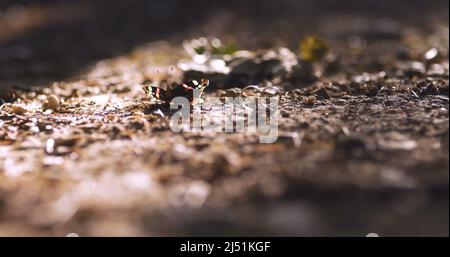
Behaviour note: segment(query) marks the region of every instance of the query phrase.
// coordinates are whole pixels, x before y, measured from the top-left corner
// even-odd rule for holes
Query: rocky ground
[[[40,235],[63,236],[72,232],[83,236],[120,235],[218,236],[222,235],[285,236],[364,236],[369,233],[384,235],[448,235],[449,106],[448,1],[412,1],[407,3],[388,1],[269,1],[247,2],[231,1],[214,7],[206,6],[200,1],[111,2],[108,9],[101,0],[72,2],[47,0],[38,5],[24,0],[21,5],[0,5],[0,91],[3,95],[0,113],[0,235]],[[205,97],[235,95],[248,84],[276,86],[282,94],[280,105],[279,138],[274,144],[259,144],[257,133],[173,133],[169,127],[170,112],[165,104],[156,104],[141,88],[151,83],[164,87],[173,82],[203,78],[211,79]],[[195,52],[198,36],[222,39],[223,45],[203,53]],[[305,47],[307,35],[315,35],[316,43]]]

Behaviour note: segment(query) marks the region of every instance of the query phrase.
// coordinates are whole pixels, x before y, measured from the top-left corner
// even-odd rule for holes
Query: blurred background
[[[144,1],[137,0],[123,1],[82,0],[78,1],[56,0],[29,1],[25,0],[15,1],[1,0],[0,5],[0,84],[2,88],[17,84],[21,86],[44,83],[52,80],[63,79],[82,73],[86,68],[105,58],[110,58],[128,53],[138,46],[154,42],[165,41],[179,46],[184,39],[207,35],[235,41],[244,49],[266,48],[280,45],[296,49],[299,39],[306,34],[318,34],[333,43],[333,48],[338,49],[344,43],[348,51],[347,45],[369,44],[381,41],[401,41],[404,33],[415,33],[419,35],[435,34],[436,30],[449,29],[445,26],[448,21],[448,1],[441,0],[433,1],[416,0],[410,1],[366,0],[327,0],[309,1],[305,0],[217,1],[188,0],[182,1],[166,1],[162,0]]]

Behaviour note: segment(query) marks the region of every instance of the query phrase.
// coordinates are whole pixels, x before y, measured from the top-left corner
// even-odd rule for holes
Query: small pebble
[[[307,105],[313,105],[316,101],[317,100],[315,96],[307,96],[303,98],[303,103]]]
[[[108,114],[107,116],[106,114],[106,119],[110,121],[117,121],[117,116],[113,114]]]
[[[14,104],[12,105],[11,106],[11,111],[15,114],[23,114],[27,112],[27,109],[19,105]]]
[[[449,111],[445,108],[440,108],[439,110],[439,114],[442,115],[448,115]]]
[[[437,59],[439,54],[438,48],[437,50],[436,48],[432,48],[428,50],[425,54],[425,59],[428,61],[433,61]]]
[[[236,97],[240,96],[241,92],[241,89],[239,88],[233,88],[226,90],[226,97]]]
[[[346,105],[347,103],[348,102],[344,99],[337,99],[333,102],[337,105],[340,106]]]
[[[59,98],[55,95],[51,95],[49,96],[48,96],[46,101],[45,106],[47,109],[51,109],[51,110],[55,111],[59,110],[60,106],[60,102]]]

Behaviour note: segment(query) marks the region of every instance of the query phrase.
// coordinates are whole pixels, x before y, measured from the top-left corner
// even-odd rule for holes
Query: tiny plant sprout
[[[324,41],[317,37],[313,36],[308,36],[300,42],[299,46],[300,50],[300,54],[303,60],[311,62],[315,62],[319,61],[324,57],[328,50],[328,46],[327,45]]]

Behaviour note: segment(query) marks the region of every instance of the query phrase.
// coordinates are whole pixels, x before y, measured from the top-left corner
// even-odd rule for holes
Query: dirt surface
[[[103,1],[66,1],[43,1],[38,5],[30,1],[20,1],[21,5],[0,5],[0,87],[4,103],[0,112],[0,235],[40,235],[63,236],[71,232],[84,236],[115,235],[224,236],[364,236],[370,232],[385,236],[422,235],[448,236],[449,170],[449,66],[448,1],[442,1],[309,1],[231,1],[212,7],[200,1],[126,1],[111,1],[106,9]],[[228,133],[173,133],[167,124],[171,113],[166,106],[153,103],[141,89],[147,80],[181,82],[184,73],[178,68],[179,61],[189,59],[182,46],[184,40],[201,36],[216,37],[249,50],[287,48],[299,56],[298,43],[308,34],[316,35],[325,41],[329,49],[324,59],[313,63],[308,74],[313,79],[295,79],[288,74],[231,82],[226,87],[242,88],[250,83],[276,85],[283,93],[280,104],[279,138],[274,144],[259,144],[258,134]],[[227,94],[220,83],[212,83],[205,91],[206,97]]]

